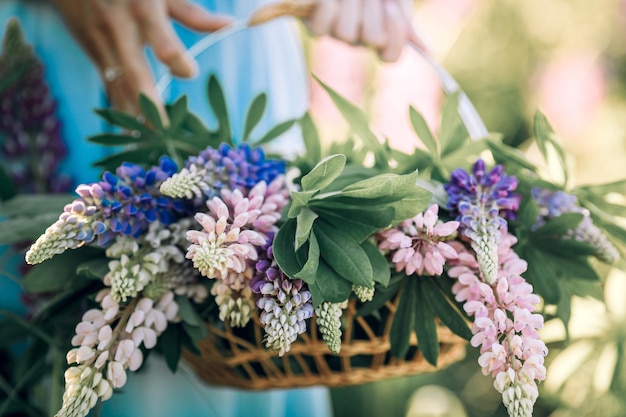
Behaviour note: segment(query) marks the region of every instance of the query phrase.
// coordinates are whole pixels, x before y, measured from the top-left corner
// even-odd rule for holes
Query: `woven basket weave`
[[[437,369],[429,364],[420,353],[415,334],[411,339],[412,347],[406,359],[401,361],[393,357],[390,352],[389,334],[398,299],[393,302],[386,302],[384,320],[377,326],[373,326],[363,317],[357,316],[356,300],[352,299],[344,313],[343,337],[341,351],[338,355],[332,355],[318,332],[313,318],[306,333],[302,334],[283,357],[278,357],[277,353],[267,349],[263,344],[263,330],[258,320],[248,326],[248,337],[242,337],[227,325],[221,328],[208,324],[209,336],[199,344],[201,357],[184,351],[185,358],[203,380],[210,384],[223,385],[255,390],[301,387],[317,385],[334,386],[346,386],[432,371]],[[466,341],[455,335],[446,327],[438,325],[440,349],[438,369],[460,360],[464,357]],[[375,327],[382,329],[377,334]]]

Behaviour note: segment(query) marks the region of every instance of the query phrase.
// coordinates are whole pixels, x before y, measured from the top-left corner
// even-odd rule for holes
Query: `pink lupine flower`
[[[396,271],[406,270],[407,276],[416,273],[421,276],[425,270],[428,275],[441,275],[447,259],[457,259],[458,253],[446,241],[454,238],[460,223],[456,221],[442,222],[438,220],[438,205],[434,204],[427,209],[425,213],[421,213],[411,219],[404,221],[397,227],[383,231],[378,235],[379,249],[391,251],[392,261],[396,266]]]
[[[247,266],[247,260],[256,260],[258,255],[255,246],[263,245],[267,239],[262,234],[250,229],[251,224],[260,216],[260,210],[251,208],[249,198],[244,198],[239,189],[232,192],[223,191],[229,206],[222,199],[215,197],[206,203],[210,213],[197,213],[195,218],[204,229],[199,231],[193,230],[187,232],[187,240],[193,244],[188,247],[187,258],[193,260],[194,265],[205,277],[223,279],[231,271],[238,273],[243,272]]]
[[[469,344],[475,347],[480,347],[480,356],[478,360],[484,374],[495,377],[494,386],[502,395],[503,401],[511,416],[531,416],[534,403],[538,396],[537,381],[545,380],[546,372],[543,359],[547,354],[545,343],[539,339],[538,329],[543,327],[543,317],[535,312],[535,306],[539,301],[539,297],[532,293],[532,287],[520,275],[527,270],[527,263],[518,257],[511,247],[518,241],[515,237],[503,232],[498,248],[499,267],[496,281],[490,284],[486,283],[475,256],[459,242],[449,242],[459,254],[448,274],[457,280],[452,289],[457,301],[464,303],[464,311],[475,318],[472,327],[473,336]]]

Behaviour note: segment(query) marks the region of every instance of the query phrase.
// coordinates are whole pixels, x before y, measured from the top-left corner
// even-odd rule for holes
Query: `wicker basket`
[[[428,363],[420,352],[415,333],[411,337],[411,347],[405,359],[399,360],[392,356],[389,333],[400,295],[389,301],[380,309],[378,318],[357,316],[357,299],[351,299],[342,317],[343,337],[340,354],[332,354],[318,332],[314,316],[309,322],[307,332],[303,334],[291,345],[291,349],[281,357],[275,352],[266,348],[263,343],[264,331],[257,316],[245,329],[233,328],[223,322],[207,323],[209,336],[199,343],[201,357],[185,350],[182,355],[202,379],[210,384],[230,386],[254,390],[301,387],[317,385],[334,386],[344,386],[376,381],[388,378],[412,375],[436,370],[461,360],[465,355],[466,341],[441,324],[437,325],[440,350],[437,368]],[[312,11],[313,3],[297,2],[287,2],[267,5],[256,11],[246,23],[236,23],[225,33],[216,33],[190,50],[194,55],[233,33],[284,15],[304,17]],[[485,137],[488,132],[470,101],[461,93],[459,103],[459,114],[471,137],[475,139]],[[455,80],[442,68],[424,53],[420,45],[413,39],[411,45],[419,52],[439,77],[443,90],[448,94],[460,89]]]
[[[227,325],[221,328],[208,324],[209,336],[199,344],[201,356],[185,351],[184,356],[202,379],[211,384],[224,385],[254,390],[301,387],[317,385],[334,386],[346,386],[432,371],[437,369],[429,364],[420,353],[414,334],[411,340],[412,347],[406,359],[401,361],[393,357],[390,352],[389,334],[398,299],[393,302],[387,302],[383,310],[387,312],[377,326],[372,326],[372,320],[357,315],[356,300],[352,298],[344,314],[343,337],[341,351],[338,355],[332,355],[318,332],[313,317],[307,332],[302,334],[283,357],[263,346],[263,330],[257,319],[248,326],[248,334],[241,335]],[[455,335],[446,327],[438,325],[440,349],[438,368],[444,367],[462,359],[465,355],[466,341]]]

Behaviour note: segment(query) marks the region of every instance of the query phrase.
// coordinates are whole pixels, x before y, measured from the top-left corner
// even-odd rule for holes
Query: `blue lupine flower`
[[[564,237],[587,243],[594,247],[596,250],[595,256],[602,261],[609,263],[613,263],[617,261],[620,255],[618,251],[597,226],[594,225],[588,210],[580,206],[576,196],[562,191],[556,191],[538,188],[533,188],[531,191],[532,196],[538,204],[540,209],[540,213],[533,228],[537,228],[541,226],[551,219],[558,217],[562,214],[573,212],[583,214],[583,219],[576,228],[567,232]]]
[[[115,174],[108,172],[104,173],[100,182],[78,186],[76,190],[80,197],[71,204],[66,206],[58,221],[49,228],[33,245],[27,254],[27,262],[38,263],[68,249],[72,249],[91,242],[97,237],[99,246],[107,246],[116,235],[138,237],[148,229],[149,224],[158,221],[164,225],[168,225],[183,217],[191,216],[195,211],[195,207],[189,202],[162,196],[159,191],[160,185],[176,171],[177,167],[173,160],[168,157],[161,157],[159,166],[155,166],[146,171],[137,164],[125,163],[118,167]],[[77,212],[76,207],[82,208]]]
[[[461,222],[461,232],[470,239],[482,272],[488,283],[496,280],[498,267],[497,248],[501,228],[506,229],[507,225],[506,219],[514,219],[518,210],[521,197],[513,192],[519,183],[515,177],[504,174],[503,167],[499,164],[487,173],[484,161],[480,159],[474,164],[471,174],[459,168],[452,172],[450,182],[443,186],[450,196],[446,208]]]
[[[246,144],[233,148],[226,144],[222,144],[216,149],[208,147],[197,156],[190,157],[186,163],[186,167],[162,185],[161,192],[165,195],[178,198],[184,198],[188,199],[206,197],[210,198],[219,194],[220,189],[225,188],[233,190],[238,189],[245,193],[259,182],[264,181],[269,184],[276,177],[285,172],[285,160],[267,160],[262,148],[252,148]]]

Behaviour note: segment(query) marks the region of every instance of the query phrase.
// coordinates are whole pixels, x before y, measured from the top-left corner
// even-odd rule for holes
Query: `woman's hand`
[[[199,31],[214,31],[229,23],[230,19],[213,15],[202,8],[185,0],[53,0],[65,20],[68,27],[96,65],[104,82],[108,96],[113,105],[124,111],[139,114],[138,99],[139,93],[144,93],[160,104],[160,99],[154,89],[154,79],[144,55],[144,45],[149,45],[158,59],[166,65],[174,76],[183,77],[192,77],[197,71],[195,62],[185,54],[185,49],[170,23],[171,17],[191,29]]]
[[[405,0],[315,0],[316,4],[311,17],[305,20],[308,27],[316,35],[328,34],[352,44],[361,44],[375,49],[384,61],[394,61],[398,59],[404,46],[411,40],[419,47],[425,50],[424,46],[411,28],[410,3]]]

